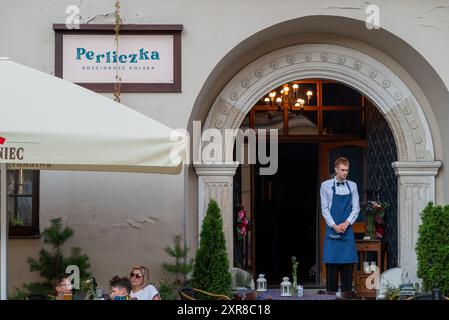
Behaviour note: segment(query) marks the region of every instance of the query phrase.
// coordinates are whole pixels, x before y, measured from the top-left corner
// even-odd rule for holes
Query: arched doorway
[[[285,84],[266,94],[246,115],[240,127],[243,133],[250,129],[275,129],[279,134],[277,172],[271,175],[260,174],[261,163],[251,164],[240,164],[234,177],[234,212],[238,212],[241,203],[248,210],[252,224],[247,236],[243,239],[235,233],[234,240],[234,265],[251,271],[255,274],[263,273],[274,284],[291,271],[291,257],[295,256],[300,263],[299,278],[300,284],[319,285],[324,275],[321,259],[325,224],[321,216],[319,192],[320,183],[332,177],[334,160],[343,155],[351,160],[350,179],[357,184],[360,201],[376,200],[392,204],[386,209],[385,226],[386,233],[382,240],[388,247],[389,267],[397,266],[397,182],[391,163],[397,161],[396,145],[388,124],[374,105],[364,96],[355,90],[335,81],[319,79],[304,79]],[[354,227],[363,228],[364,217],[361,213]],[[365,235],[359,231],[356,235],[359,240]],[[303,104],[295,103],[298,98]]]
[[[387,122],[396,143],[398,160],[392,164],[398,179],[398,264],[409,272],[410,277],[416,277],[416,256],[414,250],[419,222],[419,212],[429,201],[435,201],[435,177],[441,162],[435,160],[434,144],[428,123],[421,107],[410,89],[397,75],[382,63],[363,53],[343,46],[323,44],[304,44],[284,48],[266,55],[254,61],[232,78],[216,98],[207,116],[203,129],[216,129],[226,136],[225,129],[238,129],[247,113],[264,94],[284,83],[296,80],[315,78],[337,81],[355,89],[372,101]],[[196,164],[195,169],[198,176],[198,222],[200,226],[206,205],[211,196],[216,198],[221,206],[229,256],[232,262],[233,244],[233,229],[232,190],[233,178],[237,165],[232,163],[233,151],[233,140],[228,138],[221,155],[213,164]],[[415,192],[420,196],[411,196]]]

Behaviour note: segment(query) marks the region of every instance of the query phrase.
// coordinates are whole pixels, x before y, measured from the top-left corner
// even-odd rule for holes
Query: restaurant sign
[[[183,26],[175,25],[127,25],[121,26],[117,43],[113,25],[82,25],[80,29],[66,29],[64,25],[53,25],[56,33],[56,75],[67,80],[96,91],[114,91],[115,84],[119,82],[121,91],[140,92],[181,92],[180,61],[180,34]]]

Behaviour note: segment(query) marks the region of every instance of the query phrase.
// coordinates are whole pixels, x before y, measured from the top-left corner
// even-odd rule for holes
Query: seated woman
[[[150,277],[148,268],[143,266],[136,266],[131,269],[130,275],[130,279],[132,284],[132,288],[130,296],[139,300],[161,300],[160,296],[157,289],[153,285],[149,284]]]
[[[61,275],[56,277],[51,281],[54,291],[54,295],[48,295],[48,298],[52,300],[64,300],[64,295],[71,295],[72,293],[72,285],[68,279],[66,275]]]

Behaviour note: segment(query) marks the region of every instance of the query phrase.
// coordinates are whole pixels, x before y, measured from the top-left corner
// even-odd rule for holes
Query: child
[[[111,292],[110,297],[113,300],[132,300],[130,296],[131,288],[132,290],[132,285],[129,279],[125,277],[122,278],[118,276],[114,276],[110,281]]]
[[[54,291],[54,295],[49,295],[48,298],[52,300],[64,300],[64,295],[69,297],[72,293],[72,286],[66,275],[60,275],[56,277],[51,281]]]

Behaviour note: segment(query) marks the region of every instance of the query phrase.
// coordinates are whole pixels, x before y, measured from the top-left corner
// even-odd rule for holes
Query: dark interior
[[[279,285],[285,275],[291,278],[292,270],[292,256],[296,256],[299,263],[298,268],[298,281],[302,283],[308,283],[312,284],[316,282],[314,270],[316,259],[317,237],[317,215],[316,206],[317,202],[318,152],[317,144],[297,143],[280,143],[279,148],[279,170],[274,176],[258,176],[259,167],[256,167],[256,177],[255,218],[257,226],[256,233],[256,262],[257,274],[261,273],[265,274],[269,285]]]

